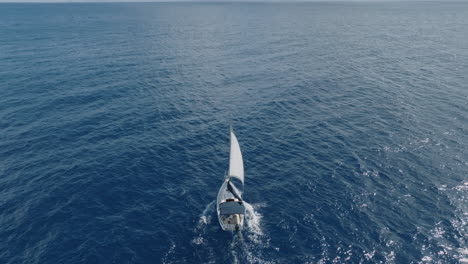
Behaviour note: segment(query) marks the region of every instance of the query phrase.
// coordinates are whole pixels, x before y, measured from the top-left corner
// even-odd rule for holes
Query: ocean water
[[[443,2],[404,3],[212,3],[0,4],[0,263],[421,263],[468,263],[468,2]],[[244,197],[249,203],[246,228],[239,234],[224,233],[217,223],[214,200],[228,165],[229,125],[234,127],[244,155],[246,180]]]

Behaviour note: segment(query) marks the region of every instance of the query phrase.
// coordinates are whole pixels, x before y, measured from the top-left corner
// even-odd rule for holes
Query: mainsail
[[[241,151],[240,148],[238,141],[231,127],[230,136],[230,155],[229,172],[229,176],[232,177],[238,178],[242,183],[243,185],[244,181],[244,169]]]

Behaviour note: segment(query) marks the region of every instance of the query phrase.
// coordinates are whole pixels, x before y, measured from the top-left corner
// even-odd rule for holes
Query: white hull
[[[233,199],[239,204],[243,203],[234,197],[231,192],[227,189],[228,180],[226,180],[221,187],[218,193],[217,200],[217,212],[218,220],[220,225],[224,231],[235,231],[242,230],[244,225],[245,213],[245,209],[243,212],[239,212],[235,214],[221,214],[220,205],[227,200]]]
[[[229,171],[217,195],[217,213],[219,222],[223,230],[228,231],[235,231],[240,230],[244,227],[245,211],[245,207],[241,196],[242,192],[238,190],[233,181],[240,181],[240,185],[244,185],[244,171],[242,155],[239,144],[235,135],[231,127],[230,136],[230,150]]]

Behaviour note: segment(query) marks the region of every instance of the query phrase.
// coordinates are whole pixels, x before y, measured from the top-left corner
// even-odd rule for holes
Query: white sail
[[[237,178],[242,182],[242,185],[244,182],[244,169],[242,155],[238,141],[231,127],[230,136],[230,155],[229,172],[229,176]]]

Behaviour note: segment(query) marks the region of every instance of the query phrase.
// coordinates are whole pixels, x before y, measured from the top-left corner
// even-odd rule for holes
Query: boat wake
[[[215,199],[206,205],[195,224],[192,230],[193,236],[189,243],[195,252],[199,263],[216,263],[217,256],[214,252],[217,244],[216,239],[212,234],[218,227],[214,224],[212,224],[212,219],[215,215]],[[183,251],[187,247],[185,243],[178,245],[171,241],[171,245],[160,262],[168,264],[184,262],[177,258],[177,254],[180,254],[176,248]]]
[[[422,253],[424,254],[422,261],[433,262],[444,260],[443,256],[451,256],[447,259],[454,259],[461,263],[468,263],[468,246],[467,242],[468,232],[468,181],[464,180],[455,186],[449,187],[447,185],[443,185],[438,188],[441,191],[445,193],[450,200],[451,204],[455,207],[454,216],[450,221],[451,226],[456,233],[455,239],[448,237],[447,227],[444,228],[442,222],[437,222],[436,224],[430,232],[431,234],[429,241],[440,247],[438,250],[431,250],[430,245],[422,249]]]
[[[261,214],[256,211],[255,210],[253,206],[246,202],[244,202],[246,209],[246,226],[249,239],[253,241],[253,242],[257,244],[261,244],[263,243],[262,238],[263,240],[264,236],[261,226],[261,221],[262,217]],[[262,204],[258,205],[255,206],[259,208],[264,207],[264,205]]]
[[[213,199],[213,201],[206,205],[202,213],[199,218],[198,222],[194,230],[194,231],[197,235],[198,236],[193,239],[192,238],[192,243],[196,245],[200,245],[204,243],[204,236],[206,233],[206,226],[210,224],[211,222],[212,217],[214,209],[215,202]]]
[[[251,205],[244,201],[246,209],[246,225],[243,231],[235,234],[231,243],[231,253],[233,257],[233,263],[274,263],[274,261],[266,260],[266,257],[263,252],[270,247],[269,243],[269,239],[262,229],[261,221],[262,217],[258,210],[266,205],[262,204],[257,204]]]
[[[206,205],[205,209],[203,211],[201,216],[200,217],[199,221],[199,225],[208,224],[211,222],[211,215],[208,213],[212,213],[210,212],[213,211],[215,202],[213,199],[213,201]]]
[[[246,218],[244,229],[240,232],[233,232],[231,236],[228,232],[222,231],[216,219],[216,201],[212,201],[206,205],[199,217],[193,229],[194,236],[191,240],[190,243],[195,250],[201,262],[210,262],[208,263],[226,262],[226,257],[230,263],[273,263],[275,262],[266,260],[265,252],[270,248],[269,239],[262,228],[262,216],[259,211],[260,208],[265,207],[265,204],[249,204],[245,202],[246,212]],[[215,254],[224,248],[228,256]],[[231,239],[225,239],[231,237]]]

